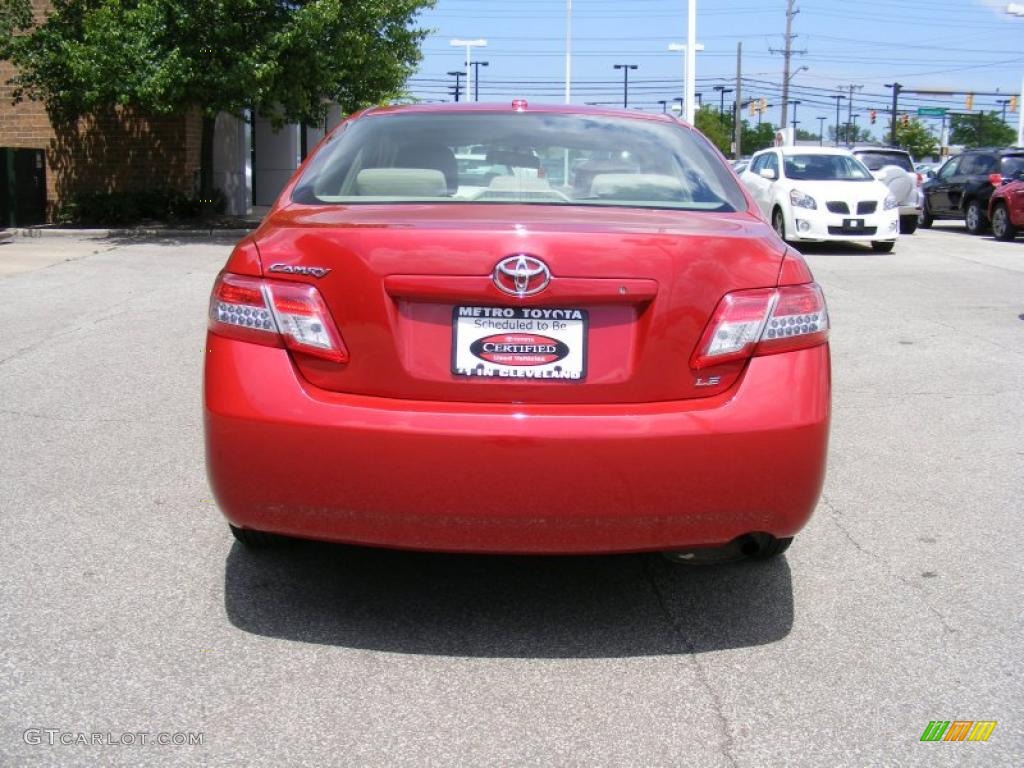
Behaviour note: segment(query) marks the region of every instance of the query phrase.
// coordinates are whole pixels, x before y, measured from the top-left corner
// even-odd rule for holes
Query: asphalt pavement
[[[816,514],[785,557],[766,563],[681,568],[654,556],[555,558],[475,557],[392,552],[310,544],[279,552],[250,553],[234,542],[210,497],[203,466],[200,385],[208,291],[230,248],[223,240],[40,237],[0,246],[0,765],[268,765],[1019,766],[1024,764],[1024,575],[1021,555],[1024,473],[1024,241],[1001,243],[943,224],[902,239],[891,256],[843,245],[805,249],[829,302],[833,324],[834,416],[828,480]],[[997,720],[989,741],[924,743],[919,738],[931,720]],[[771,482],[772,456],[764,456],[765,481]]]

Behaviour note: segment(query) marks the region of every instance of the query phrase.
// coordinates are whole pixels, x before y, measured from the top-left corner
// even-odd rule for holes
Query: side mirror
[[[771,168],[764,168],[759,171],[759,175],[763,178],[770,180],[777,180],[777,174],[775,170]]]

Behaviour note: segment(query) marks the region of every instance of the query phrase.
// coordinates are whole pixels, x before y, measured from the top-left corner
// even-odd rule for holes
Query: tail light
[[[922,185],[923,181],[923,176],[920,172],[916,173],[916,184],[919,188]]]
[[[282,347],[336,362],[348,362],[349,355],[339,332],[322,298],[314,286],[299,283],[279,281],[222,273],[214,284],[209,311],[209,329],[219,335],[271,346]]]
[[[1003,178],[1000,173],[993,173],[988,176],[989,183],[996,187],[1000,186],[1002,184]]]
[[[784,286],[774,289],[757,289],[732,292],[723,297],[715,311],[691,359],[691,368],[699,369],[753,356],[772,354],[816,346],[828,340],[829,320],[826,305],[820,287],[813,283],[791,286]]]

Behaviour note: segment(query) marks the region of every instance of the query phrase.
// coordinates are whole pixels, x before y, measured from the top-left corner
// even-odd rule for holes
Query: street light
[[[795,145],[796,139],[796,134],[797,126],[799,122],[797,119],[797,108],[801,101],[797,100],[791,100],[787,103],[793,105],[793,117],[791,122],[793,130],[793,142]]]
[[[685,106],[685,99],[687,92],[688,83],[687,66],[688,57],[686,44],[670,43],[668,47],[669,51],[682,53],[682,72],[683,90],[684,96],[683,103]],[[695,47],[695,52],[704,50],[704,45],[696,42]],[[687,119],[692,123],[693,116]]]
[[[787,108],[789,103],[792,103],[788,100],[789,88],[792,80],[801,72],[810,70],[808,66],[804,65],[789,74],[788,78],[784,79],[782,96],[780,122],[780,127],[784,130],[786,126],[787,118]]]
[[[472,62],[472,48],[477,47],[483,47],[487,46],[487,39],[481,39],[468,40],[460,39],[452,39],[449,44],[454,47],[464,47],[466,51],[466,55],[465,59],[467,67],[467,84],[466,91],[468,95],[473,89],[470,66]]]
[[[819,122],[819,146],[823,146],[823,141],[824,123],[827,117],[823,116],[819,116],[816,118]]]
[[[489,67],[489,61],[478,61],[470,63],[468,60],[466,63],[467,72],[472,65],[473,71],[473,101],[479,101],[479,67]],[[468,88],[467,90],[467,97],[468,95]]]
[[[639,65],[633,64],[615,64],[614,69],[623,71],[624,77],[624,89],[623,108],[628,110],[628,72],[631,70],[637,70]]]
[[[455,77],[456,80],[454,88],[454,101],[458,103],[460,99],[461,83],[461,78],[465,76],[466,73],[461,71],[450,71],[446,73],[449,76]]]
[[[658,100],[657,103],[662,106],[662,113],[666,115],[667,111],[668,100]]]
[[[734,90],[721,85],[717,85],[712,88],[720,93],[720,113],[724,113],[724,99],[726,94],[734,92],[732,91]]]

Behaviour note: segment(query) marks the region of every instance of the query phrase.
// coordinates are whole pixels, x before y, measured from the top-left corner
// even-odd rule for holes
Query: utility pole
[[[737,45],[736,75],[734,111],[733,124],[734,122],[734,158],[738,160],[741,156],[742,130],[741,107],[741,88],[742,66],[742,42],[738,42]]]
[[[470,66],[472,66],[474,70],[473,77],[473,86],[474,90],[473,97],[473,101],[479,101],[479,67],[489,67],[489,61],[475,61],[471,63],[466,61],[467,71]]]
[[[784,60],[780,126],[784,128],[788,119],[787,105],[789,98],[789,83],[792,77],[791,72],[791,57],[795,54],[804,54],[807,50],[793,51],[792,43],[796,36],[792,32],[792,23],[799,10],[794,8],[794,0],[787,0],[786,23],[786,31],[784,37],[784,48],[780,50],[768,48],[770,53],[782,53]]]
[[[829,97],[836,100],[836,110],[835,133],[835,146],[838,147],[840,142],[840,101],[846,98],[842,93]]]
[[[1007,106],[1011,103],[1011,99],[1000,99],[1002,100],[997,100],[997,104],[1001,105],[1002,109],[1002,113],[1001,118],[1005,124],[1006,120]]]
[[[628,110],[628,72],[631,70],[637,70],[639,65],[633,64],[615,64],[614,69],[623,71],[624,77],[624,87],[623,108]]]
[[[448,76],[456,77],[453,94],[454,94],[454,102],[460,102],[461,84],[461,78],[465,76],[465,73],[461,71],[448,71]],[[450,92],[452,92],[451,87],[450,88]]]
[[[816,118],[819,122],[819,146],[823,146],[824,123],[828,117],[823,116],[819,116]]]
[[[896,133],[897,129],[897,123],[898,101],[899,95],[903,85],[897,81],[892,84],[885,84],[885,87],[893,89],[891,124],[891,129],[890,140],[891,146],[895,147],[898,145]]]
[[[853,95],[855,90],[863,90],[863,85],[854,85],[852,84],[848,86],[849,90],[848,105],[848,119],[847,124],[848,128],[846,138],[846,143],[850,146],[852,143],[850,137],[850,130],[849,130],[853,123]]]

